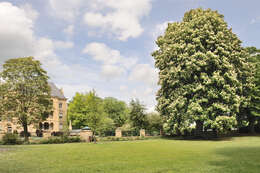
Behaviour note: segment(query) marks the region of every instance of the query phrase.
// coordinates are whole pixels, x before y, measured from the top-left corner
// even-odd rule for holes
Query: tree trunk
[[[195,136],[198,137],[202,137],[203,129],[203,121],[199,120],[197,120],[196,123]]]
[[[255,132],[255,124],[254,126],[256,119],[257,118],[253,117],[249,119],[249,126],[248,124],[249,133],[254,134]]]
[[[161,136],[165,135],[163,133],[163,131],[164,130],[160,129],[160,136]]]
[[[25,141],[26,142],[30,141],[29,140],[28,129],[28,125],[27,124],[23,124],[24,133]]]
[[[93,131],[92,140],[94,140],[95,145],[96,143],[95,131]]]

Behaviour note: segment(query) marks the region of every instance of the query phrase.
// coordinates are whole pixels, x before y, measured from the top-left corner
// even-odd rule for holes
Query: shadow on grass
[[[161,139],[170,140],[181,140],[196,141],[231,141],[235,136],[230,137],[226,137],[212,138],[207,138],[191,137],[183,137],[179,136],[181,137],[177,136],[179,137],[161,137]]]
[[[259,132],[258,134],[239,134],[227,136],[213,137],[203,137],[187,136],[162,136],[161,139],[172,140],[180,140],[197,141],[230,141],[235,137],[260,137],[260,136]]]
[[[259,143],[259,147],[232,147],[220,148],[215,151],[219,158],[217,158],[213,161],[209,161],[209,165],[215,167],[215,170],[212,172],[233,173],[259,173],[260,171],[260,145]]]

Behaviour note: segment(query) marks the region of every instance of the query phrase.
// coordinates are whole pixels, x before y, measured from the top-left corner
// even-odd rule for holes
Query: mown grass
[[[174,172],[179,173],[253,173],[260,173],[260,137],[237,137],[229,140],[215,141],[198,141],[176,140],[162,139],[138,141],[106,142],[95,144],[82,143],[64,144],[38,145],[4,146],[0,146],[0,173],[90,173],[95,172],[110,173],[122,173],[126,172],[135,173],[170,173]]]

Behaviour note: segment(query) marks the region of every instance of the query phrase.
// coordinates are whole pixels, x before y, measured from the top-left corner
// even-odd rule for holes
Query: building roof
[[[91,130],[91,128],[87,126],[86,126],[81,129],[82,130]]]
[[[60,99],[66,99],[66,98],[63,93],[62,90],[61,90],[58,88],[57,87],[54,83],[50,82],[49,81],[49,85],[51,88],[51,95],[52,97],[56,97]]]

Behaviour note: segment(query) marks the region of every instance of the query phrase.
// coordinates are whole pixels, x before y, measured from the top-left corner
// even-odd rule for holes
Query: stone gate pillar
[[[115,136],[118,137],[122,137],[122,133],[121,128],[117,128],[115,132]]]
[[[141,129],[140,132],[140,137],[145,137],[145,129]]]

